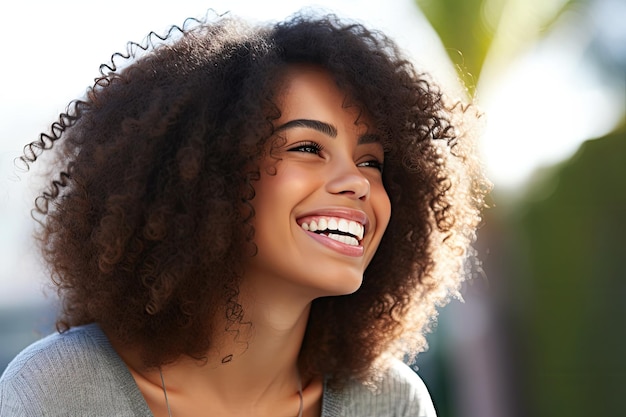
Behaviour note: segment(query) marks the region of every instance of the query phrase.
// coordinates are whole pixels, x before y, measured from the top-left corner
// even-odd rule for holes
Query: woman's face
[[[260,178],[254,185],[256,196],[251,202],[254,208],[255,242],[259,251],[246,265],[246,276],[268,285],[289,285],[304,291],[314,298],[321,296],[348,294],[357,290],[361,284],[364,271],[374,255],[389,221],[391,208],[389,198],[383,185],[381,171],[384,158],[383,148],[373,127],[369,125],[357,106],[345,106],[346,96],[337,87],[330,74],[323,69],[313,66],[293,65],[287,71],[277,103],[283,115],[274,123],[279,146],[261,161]]]

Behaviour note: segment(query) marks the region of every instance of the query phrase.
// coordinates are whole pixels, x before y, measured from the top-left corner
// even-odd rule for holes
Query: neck
[[[286,417],[296,415],[300,402],[298,391],[300,380],[298,369],[298,358],[309,315],[312,297],[284,284],[268,282],[267,278],[256,281],[248,277],[240,287],[239,301],[245,313],[240,322],[222,327],[227,329],[218,341],[216,351],[209,352],[207,361],[203,362],[187,357],[181,357],[175,362],[161,367],[173,416],[180,417],[191,415],[234,415],[277,416],[277,410],[283,410]],[[116,348],[128,366],[155,416],[167,416],[160,374],[159,370],[147,370],[142,367],[138,352],[121,349]],[[322,390],[321,380],[303,380],[304,392],[305,415],[320,405]]]
[[[237,415],[237,410],[242,415],[276,415],[276,410],[286,410],[286,416],[296,415],[299,403],[298,388],[301,381],[298,370],[298,358],[310,311],[311,300],[297,295],[282,286],[268,285],[256,286],[254,280],[248,279],[240,288],[239,300],[245,313],[240,323],[222,327],[227,329],[219,344],[219,351],[210,355],[208,362],[200,364],[195,360],[184,358],[171,365],[162,368],[171,404],[191,403],[200,396],[210,399],[211,403],[233,415]],[[160,385],[160,376],[152,375],[150,380]],[[321,395],[320,387],[313,391]]]
[[[298,375],[298,358],[309,315],[310,304],[291,306],[279,305],[271,300],[262,300],[257,297],[253,300],[241,297],[245,315],[240,324],[229,326],[226,336],[220,345],[217,363],[209,372],[214,377],[225,396],[233,392],[245,393],[247,398],[261,397],[271,391],[283,389],[290,391],[297,387]]]
[[[311,304],[311,298],[296,287],[292,287],[290,283],[278,282],[273,282],[267,277],[257,280],[252,277],[248,277],[240,287],[240,299],[245,312],[244,322],[252,322],[251,331],[247,338],[250,342],[247,351],[240,355],[238,364],[233,361],[233,365],[240,366],[247,374],[252,369],[261,371],[261,375],[272,375],[271,368],[276,371],[293,372],[297,367],[297,362],[309,316]]]

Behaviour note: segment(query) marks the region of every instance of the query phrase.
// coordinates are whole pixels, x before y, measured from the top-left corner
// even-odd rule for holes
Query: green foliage
[[[483,18],[482,7],[483,0],[415,0],[422,11],[440,37],[449,56],[456,66],[460,76],[468,88],[473,91],[493,36],[493,30],[487,27]]]
[[[522,237],[518,243],[529,242],[518,249],[516,266],[524,273],[516,277],[517,285],[528,286],[527,290],[518,292],[523,296],[520,328],[525,346],[524,371],[531,416],[614,416],[623,411],[623,395],[626,391],[626,356],[626,333],[623,322],[626,312],[623,298],[626,293],[625,275],[626,237],[626,188],[623,183],[626,176],[626,129],[622,129],[606,137],[586,142],[572,159],[564,163],[552,173],[556,186],[551,194],[541,201],[531,196],[517,207],[518,220],[515,234]]]
[[[442,41],[450,58],[457,68],[460,77],[472,95],[474,93],[484,65],[488,61],[497,67],[508,64],[518,54],[541,35],[556,19],[562,12],[572,5],[587,0],[415,0],[418,5]]]

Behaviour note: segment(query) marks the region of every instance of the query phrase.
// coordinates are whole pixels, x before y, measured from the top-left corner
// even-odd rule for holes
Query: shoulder
[[[10,363],[0,379],[0,417],[18,415],[28,416],[33,415],[95,415],[93,410],[100,410],[104,413],[118,410],[129,410],[118,415],[135,415],[131,410],[142,403],[142,398],[131,375],[98,326],[94,324],[74,328],[64,333],[51,335],[31,345],[24,350]]]
[[[354,381],[339,391],[327,390],[325,401],[327,408],[327,413],[322,416],[327,417],[336,415],[362,417],[369,416],[410,417],[436,417],[435,410],[429,393],[424,383],[415,371],[399,360],[395,360],[373,387]]]
[[[110,345],[107,338],[97,325],[79,326],[61,334],[55,333],[36,342],[26,348],[11,361],[0,380],[4,384],[11,381],[22,380],[26,378],[35,377],[42,383],[54,379],[58,382],[66,378],[79,379],[88,376],[88,372],[116,362],[116,357],[109,352]]]

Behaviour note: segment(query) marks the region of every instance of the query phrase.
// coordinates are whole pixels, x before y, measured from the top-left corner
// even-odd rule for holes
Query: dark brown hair
[[[58,323],[60,330],[95,321],[120,341],[139,348],[148,367],[165,363],[183,354],[201,358],[214,346],[215,317],[227,315],[228,330],[236,332],[244,314],[237,298],[243,257],[254,256],[254,231],[249,220],[255,215],[247,203],[254,195],[254,181],[258,176],[258,162],[272,133],[272,122],[281,114],[273,103],[283,69],[291,63],[312,63],[328,69],[344,92],[365,107],[382,138],[386,152],[383,179],[392,203],[391,220],[377,253],[366,271],[362,287],[355,294],[314,300],[299,363],[307,374],[333,375],[338,380],[370,377],[374,362],[388,353],[416,353],[425,347],[424,332],[439,306],[457,291],[478,223],[487,185],[474,155],[474,138],[470,126],[477,117],[474,109],[446,102],[443,94],[425,74],[417,73],[391,40],[380,33],[335,17],[300,14],[275,25],[251,26],[233,17],[188,22],[181,28],[174,26],[164,38],[151,34],[144,45],[130,43],[126,54],[115,54],[84,98],[73,102],[48,132],[26,147],[22,160],[31,165],[44,151],[53,149],[53,177],[36,202],[35,215],[42,225],[38,236],[63,302],[63,311]]]

